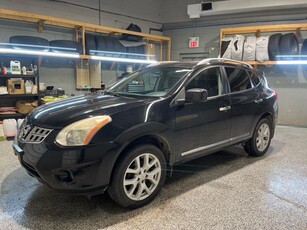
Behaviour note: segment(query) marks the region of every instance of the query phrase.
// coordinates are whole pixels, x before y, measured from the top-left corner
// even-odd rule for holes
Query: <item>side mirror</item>
[[[194,89],[190,89],[186,91],[186,95],[185,100],[187,102],[195,102],[206,101],[208,96],[208,94],[207,90],[200,88],[192,88]]]

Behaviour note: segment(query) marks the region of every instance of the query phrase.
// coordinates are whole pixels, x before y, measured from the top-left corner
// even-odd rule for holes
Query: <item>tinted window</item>
[[[211,68],[205,70],[200,73],[190,82],[186,88],[186,90],[194,88],[201,88],[206,89],[208,93],[208,97],[210,97],[220,95],[223,93],[223,87],[221,79],[220,69],[218,68]]]
[[[156,67],[149,67],[142,70],[137,71],[133,73],[107,89],[107,92],[114,93],[129,95],[156,96],[158,97],[166,95],[169,90],[173,88],[178,81],[185,75],[192,70],[178,67],[168,67],[158,66]]]
[[[256,86],[260,83],[260,79],[259,78],[255,73],[251,73],[251,79],[254,86]]]
[[[229,80],[230,88],[231,92],[236,92],[245,90],[251,88],[251,82],[248,74],[245,70],[236,68],[226,67],[225,68]]]

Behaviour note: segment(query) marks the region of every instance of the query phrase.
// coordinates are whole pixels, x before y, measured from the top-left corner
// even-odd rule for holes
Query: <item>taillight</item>
[[[277,97],[275,98],[278,99],[278,95],[275,90],[272,90],[273,96]]]

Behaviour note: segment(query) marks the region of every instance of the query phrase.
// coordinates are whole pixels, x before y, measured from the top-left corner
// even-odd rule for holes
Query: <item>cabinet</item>
[[[1,108],[6,107],[16,107],[16,102],[20,100],[31,100],[39,102],[40,98],[39,93],[39,69],[36,74],[32,74],[28,73],[27,75],[17,74],[9,74],[11,73],[4,74],[0,74],[0,87],[7,87],[9,78],[13,80],[19,79],[23,80],[25,84],[27,80],[33,82],[37,87],[37,93],[33,94],[26,94],[26,90],[21,94],[6,94],[0,95],[0,121],[12,118],[16,119],[20,118],[24,118],[27,114],[22,114],[17,112],[10,114],[3,114],[3,111],[1,111]],[[38,58],[23,57],[22,56],[1,55],[0,58],[0,62],[3,66],[8,67],[10,66],[10,60],[17,60],[21,62],[21,67],[24,66],[37,65],[38,61]]]

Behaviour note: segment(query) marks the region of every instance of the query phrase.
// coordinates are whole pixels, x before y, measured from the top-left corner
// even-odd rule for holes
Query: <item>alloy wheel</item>
[[[257,132],[256,145],[257,149],[262,152],[263,151],[266,149],[269,143],[270,139],[270,130],[269,126],[265,123],[264,122],[259,128]]]
[[[157,187],[160,181],[162,169],[161,164],[158,158],[154,155],[150,153],[145,153],[138,156],[134,159],[132,161],[127,168],[124,177],[123,184],[125,193],[129,199],[136,201],[140,201],[145,199],[153,193]]]

